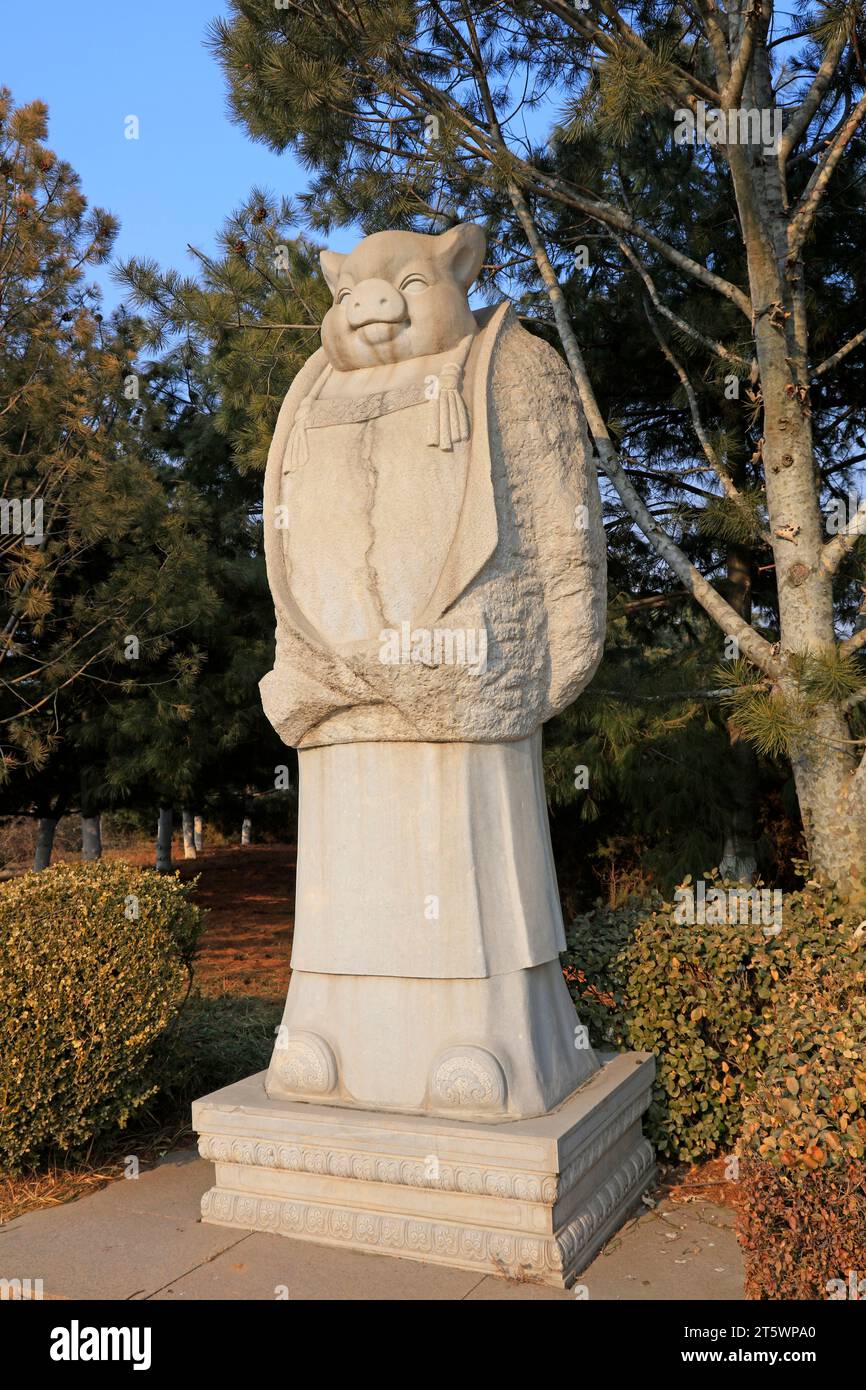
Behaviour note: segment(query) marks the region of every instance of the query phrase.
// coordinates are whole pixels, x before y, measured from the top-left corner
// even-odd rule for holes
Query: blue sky
[[[49,104],[49,146],[78,171],[88,203],[108,208],[122,222],[115,257],[146,255],[186,273],[196,265],[186,249],[189,242],[209,251],[224,217],[258,184],[278,194],[291,194],[304,187],[305,175],[290,155],[275,156],[229,121],[222,72],[203,42],[207,22],[227,8],[222,0],[152,0],[127,6],[122,0],[37,0],[0,0],[0,85],[9,86],[18,105],[38,97]],[[104,289],[107,304],[114,306],[121,294],[105,268],[91,273]],[[131,114],[140,118],[140,139],[126,140],[123,121]],[[350,230],[334,235],[334,249],[347,250],[354,239]]]

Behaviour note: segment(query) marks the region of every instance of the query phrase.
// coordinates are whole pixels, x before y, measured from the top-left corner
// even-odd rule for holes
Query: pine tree
[[[295,151],[315,174],[302,204],[315,230],[356,219],[368,230],[394,225],[440,228],[462,217],[486,218],[494,236],[488,286],[509,288],[518,262],[530,266],[580,391],[601,466],[622,511],[658,559],[748,662],[749,677],[734,709],[738,725],[766,750],[783,749],[791,764],[814,868],[854,895],[866,885],[866,762],[862,750],[863,650],[866,628],[854,624],[863,581],[862,502],[836,535],[825,524],[831,469],[853,467],[866,331],[856,317],[863,250],[851,232],[831,241],[825,228],[851,210],[860,224],[863,145],[862,0],[808,7],[787,40],[770,1],[666,8],[541,0],[537,6],[436,0],[432,3],[288,3],[277,10],[263,0],[235,0],[229,19],[214,22],[213,44],[227,75],[233,112],[255,138]],[[692,435],[689,478],[643,478],[623,444],[641,412],[645,334],[619,343],[617,375],[633,382],[634,410],[620,422],[603,411],[605,384],[586,369],[598,325],[576,316],[563,284],[574,272],[563,260],[589,230],[627,279],[637,281],[651,341],[676,383],[675,403]],[[773,592],[750,619],[730,599],[742,546],[747,570],[773,575]],[[692,559],[695,534],[726,544],[732,562],[726,586]],[[716,109],[733,122],[725,142],[703,143],[698,123]],[[780,140],[751,132],[748,112],[771,121],[784,104]],[[692,514],[665,504],[688,482]],[[739,392],[739,413],[722,404],[733,382]],[[725,683],[737,684],[746,667],[731,667]],[[684,455],[673,440],[666,471]],[[833,302],[836,312],[826,324],[820,310]],[[674,137],[692,128],[692,144]],[[558,240],[566,225],[576,241]]]
[[[261,507],[262,475],[278,409],[295,373],[318,344],[318,327],[327,302],[313,245],[289,236],[292,207],[256,189],[221,229],[217,256],[198,254],[199,277],[184,277],[146,261],[130,261],[121,268],[120,279],[147,318],[147,345],[161,355],[143,365],[145,426],[168,467],[170,491],[188,498],[197,534],[206,548],[206,574],[216,605],[165,652],[180,692],[169,682],[164,696],[156,669],[133,702],[114,704],[93,737],[111,748],[112,796],[155,799],[178,808],[207,806],[218,819],[230,813],[238,822],[251,797],[274,796],[281,770],[293,761],[262,713],[258,683],[272,660],[274,617],[265,569]]]
[[[141,326],[122,310],[104,320],[97,291],[84,280],[86,267],[106,260],[116,231],[114,220],[100,208],[89,211],[73,169],[46,148],[47,112],[42,102],[16,108],[6,90],[0,96],[0,461],[3,481],[3,638],[0,647],[0,724],[3,755],[3,809],[30,810],[44,822],[42,857],[49,855],[51,821],[76,804],[88,818],[98,814],[105,773],[103,753],[88,743],[87,731],[98,722],[107,697],[135,684],[136,662],[169,641],[168,635],[208,608],[210,600],[203,574],[204,550],[191,531],[183,505],[165,489],[161,459],[139,430],[138,378],[133,368]]]

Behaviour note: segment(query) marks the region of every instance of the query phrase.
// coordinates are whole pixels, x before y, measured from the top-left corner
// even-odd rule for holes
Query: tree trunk
[[[242,822],[241,835],[241,846],[249,846],[252,842],[252,820],[249,815],[245,815]]]
[[[197,853],[202,853],[204,849],[204,826],[203,817],[198,814],[194,816],[194,845]]]
[[[159,811],[156,848],[156,870],[161,873],[170,873],[172,868],[172,840],[173,812],[171,807],[160,807]]]
[[[182,824],[184,851],[184,856],[187,860],[196,858],[197,850],[195,841],[194,820],[192,812],[187,809],[182,809]]]
[[[792,764],[810,863],[821,879],[835,884],[846,899],[866,905],[866,768],[858,764],[843,741],[851,738],[847,722],[838,709],[830,705],[823,707],[808,734],[793,752]]]
[[[49,816],[41,816],[38,821],[38,831],[33,866],[33,871],[38,872],[44,870],[50,865],[56,828],[58,822],[56,818]]]
[[[81,859],[85,862],[93,862],[102,858],[101,819],[100,815],[86,815],[82,812],[81,819],[81,832],[82,836],[81,853]]]
[[[799,700],[795,663],[805,655],[828,655],[837,649],[834,615],[833,577],[823,563],[824,534],[809,401],[809,331],[802,256],[789,250],[785,194],[776,157],[754,157],[739,146],[727,147],[747,257],[750,297],[754,310],[754,337],[763,403],[763,468],[779,605],[781,659],[785,670],[777,689],[795,711]],[[811,865],[820,878],[835,883],[846,897],[861,899],[866,883],[866,765],[855,758],[850,727],[842,704],[819,705],[791,750],[793,772]],[[770,110],[774,103],[764,22],[742,100],[748,106]]]
[[[836,649],[832,577],[821,564],[824,540],[817,488],[810,418],[790,392],[792,381],[791,356],[782,333],[760,325],[756,331],[765,403],[764,457],[768,511],[772,529],[777,581],[782,656],[787,659],[789,673],[779,687],[795,710],[800,695],[790,661],[806,654],[829,654]],[[791,751],[793,772],[810,861],[818,876],[837,885],[846,897],[860,898],[866,879],[866,774],[858,766],[850,726],[841,705],[828,703],[819,707]]]

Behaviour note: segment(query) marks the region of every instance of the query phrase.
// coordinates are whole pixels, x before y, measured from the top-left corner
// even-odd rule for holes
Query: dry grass
[[[185,1126],[158,1131],[148,1135],[128,1133],[123,1142],[123,1151],[93,1160],[86,1159],[56,1163],[37,1172],[10,1175],[0,1173],[0,1226],[33,1211],[59,1206],[87,1195],[122,1177],[131,1147],[143,1170],[147,1170],[173,1149],[189,1146],[192,1140],[192,1130]]]
[[[661,1178],[658,1196],[675,1204],[698,1200],[707,1200],[736,1212],[741,1202],[741,1189],[739,1183],[726,1176],[726,1171],[729,1161],[725,1156],[690,1164],[660,1165]]]

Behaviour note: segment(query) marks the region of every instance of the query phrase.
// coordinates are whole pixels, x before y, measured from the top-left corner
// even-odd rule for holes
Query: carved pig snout
[[[371,278],[362,281],[352,289],[345,302],[347,319],[350,328],[359,329],[367,325],[377,323],[400,323],[407,319],[407,306],[403,295],[391,284],[385,280]]]

